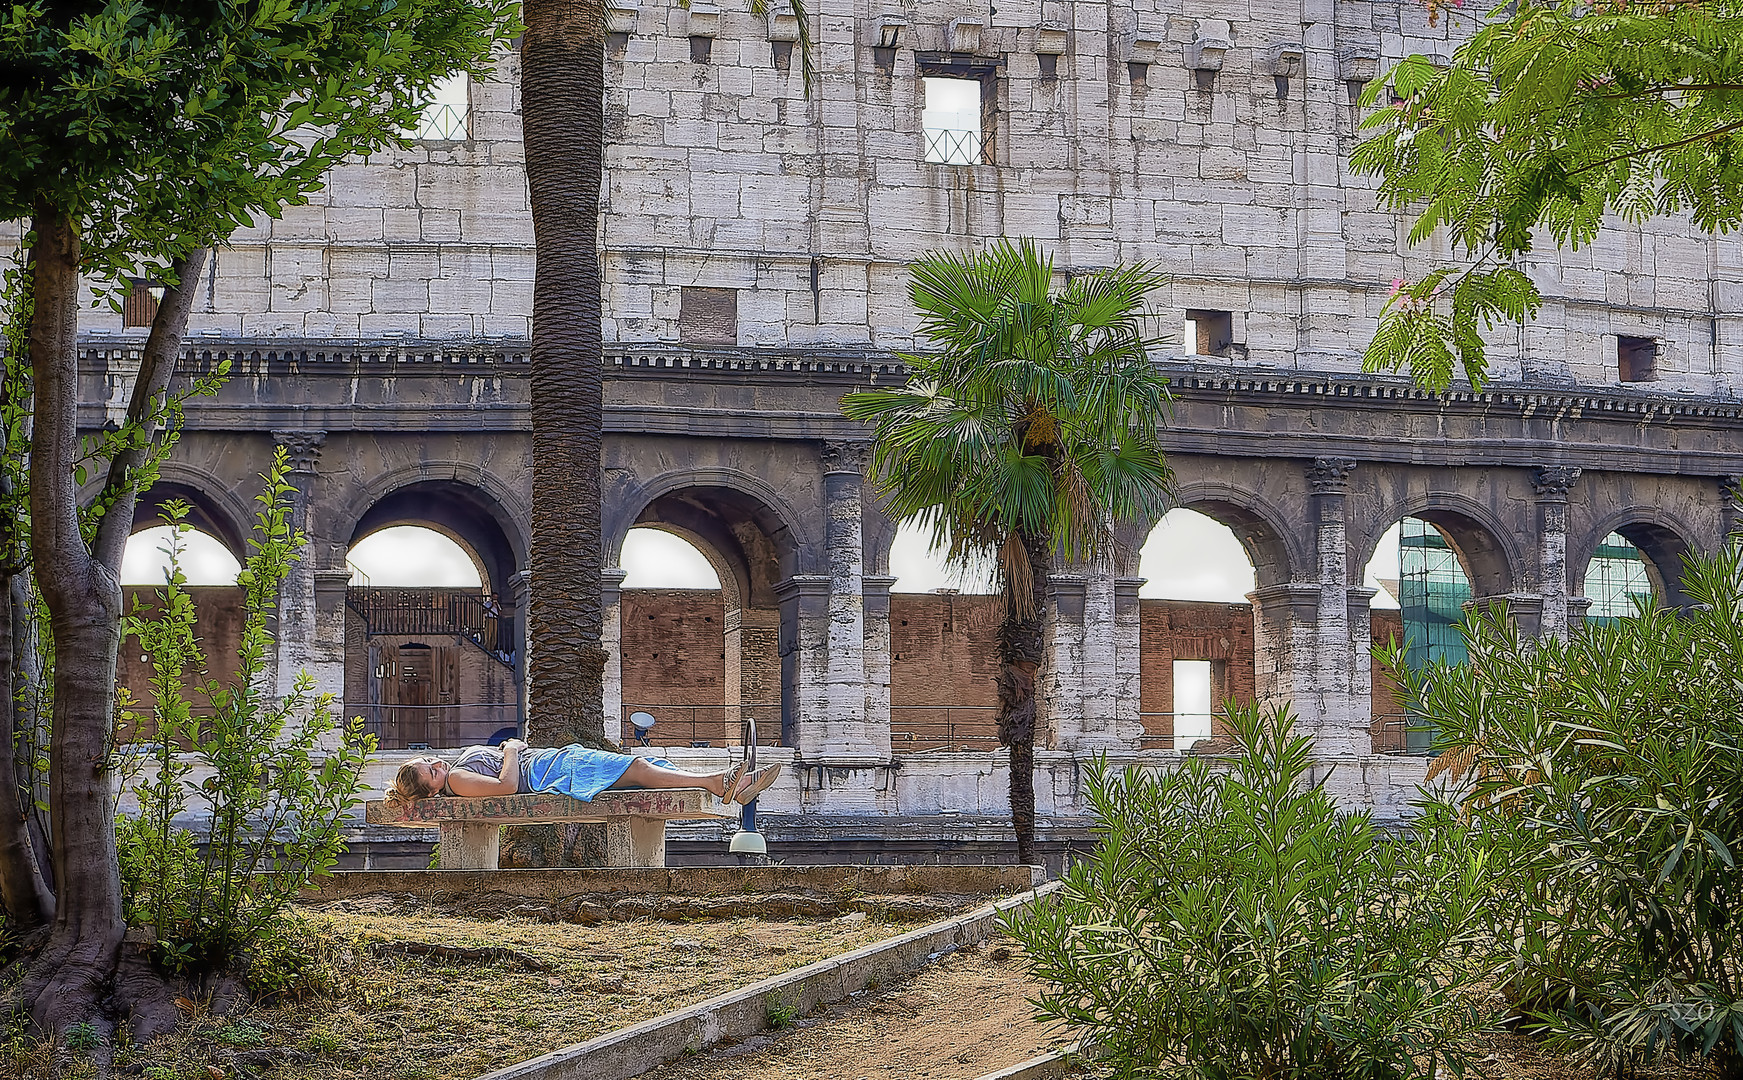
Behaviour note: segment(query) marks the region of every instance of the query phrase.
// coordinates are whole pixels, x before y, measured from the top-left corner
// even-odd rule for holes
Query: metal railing
[[[982,133],[976,130],[929,127],[924,129],[925,147],[924,160],[929,163],[936,163],[956,165],[975,165],[984,163]]]
[[[345,703],[343,714],[344,718],[362,717],[366,733],[376,735],[380,749],[440,749],[499,742],[504,738],[518,736],[520,729],[519,705],[514,703],[431,705],[387,705],[372,703]]]
[[[997,706],[891,706],[891,741],[893,750],[898,753],[931,750],[993,750],[998,748]]]
[[[427,141],[456,141],[470,138],[470,109],[467,105],[432,104],[424,107],[418,123],[409,135],[412,139]]]
[[[409,636],[442,635],[461,637],[477,645],[501,663],[512,664],[512,650],[503,648],[500,601],[494,595],[450,589],[354,587],[347,590],[346,605],[364,619],[368,634]]]
[[[756,720],[758,746],[780,746],[782,711],[780,703],[679,705],[624,703],[621,714],[621,742],[625,745],[723,747],[745,745],[747,720]],[[646,729],[637,727],[631,719],[637,712],[653,716],[656,724]]]

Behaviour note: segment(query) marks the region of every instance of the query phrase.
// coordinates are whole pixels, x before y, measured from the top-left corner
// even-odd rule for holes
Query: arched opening
[[[417,749],[499,742],[522,731],[521,703],[523,680],[521,633],[525,613],[517,610],[511,580],[524,561],[494,501],[482,491],[458,482],[430,481],[401,487],[376,502],[356,521],[345,557],[352,576],[346,596],[346,714],[361,716],[384,748]]]
[[[181,530],[160,521],[155,504],[135,517],[135,531],[127,540],[120,569],[124,610],[154,612],[160,608],[159,597],[170,575],[172,546],[180,548],[174,560],[183,575],[183,589],[193,604],[194,633],[205,659],[205,674],[199,677],[201,682],[208,676],[226,685],[232,682],[238,668],[245,614],[242,591],[234,586],[241,564],[236,553],[221,538],[204,529],[190,526]],[[148,718],[157,699],[151,683],[155,673],[153,657],[144,652],[139,641],[130,637],[122,642],[117,661],[116,683],[130,691]],[[185,698],[196,715],[206,715],[209,705],[190,677],[184,689]],[[128,730],[117,724],[117,738],[127,742],[150,735],[151,721],[147,718],[142,729]],[[199,518],[209,526],[211,519],[202,513]]]
[[[1600,543],[1587,563],[1584,578],[1584,593],[1590,602],[1585,614],[1588,622],[1605,623],[1635,615],[1639,604],[1651,605],[1655,595],[1650,565],[1638,547],[1616,532],[1611,532]]]
[[[998,671],[997,631],[1004,615],[996,568],[990,561],[965,569],[946,564],[944,547],[935,547],[931,529],[911,520],[897,526],[889,554],[889,570],[892,577],[889,613],[891,661],[890,686],[891,742],[898,753],[942,749],[992,749],[998,746],[997,723],[998,701],[994,680]]]
[[[175,561],[179,566],[188,587],[233,586],[241,567],[238,558],[220,539],[205,531],[192,527],[179,531],[174,527],[166,524],[150,526],[133,533],[127,541],[120,570],[121,584],[125,587],[163,585],[170,574],[172,545],[179,546]]]
[[[796,626],[798,597],[782,584],[794,575],[798,551],[789,529],[772,508],[754,496],[729,487],[697,485],[669,491],[650,500],[625,531],[619,559],[650,557],[660,569],[644,572],[641,582],[675,582],[679,561],[659,557],[661,549],[690,565],[689,586],[705,585],[701,563],[713,572],[712,589],[640,587],[627,575],[620,592],[618,653],[622,735],[627,740],[640,739],[629,717],[639,711],[655,717],[650,743],[670,745],[742,745],[754,719],[759,743],[793,745],[797,720],[792,708],[798,658],[781,647]]]
[[[1251,551],[1267,551],[1269,531],[1257,517],[1230,504],[1205,502],[1171,510],[1150,532],[1139,554],[1139,576],[1146,580],[1139,590],[1140,652],[1140,711],[1146,746],[1186,750],[1199,740],[1223,732],[1221,717],[1228,699],[1250,701],[1255,697],[1254,606],[1246,597],[1255,591],[1259,574]],[[1247,544],[1226,521],[1243,526],[1252,542]]]
[[[1399,519],[1382,533],[1364,570],[1364,583],[1377,591],[1370,605],[1371,638],[1375,644],[1402,642],[1406,667],[1418,671],[1434,663],[1461,664],[1469,660],[1461,626],[1474,600],[1506,594],[1511,577],[1498,544],[1486,530],[1462,515],[1437,508]],[[1372,740],[1375,753],[1428,753],[1434,732],[1405,710],[1398,698],[1397,686],[1375,661],[1372,668]]]
[[[1591,554],[1583,567],[1578,591],[1591,602],[1585,613],[1588,620],[1604,620],[1634,615],[1636,597],[1670,608],[1683,608],[1689,601],[1682,587],[1683,561],[1691,548],[1678,532],[1654,522],[1625,519],[1608,527],[1590,548]]]

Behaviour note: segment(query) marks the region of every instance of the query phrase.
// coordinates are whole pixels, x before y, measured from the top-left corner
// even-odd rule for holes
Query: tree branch
[[[1743,129],[1743,119],[1684,139],[1654,146],[1638,148],[1587,164],[1570,171],[1567,175],[1571,177],[1624,160],[1678,148],[1711,139]]]
[[[178,284],[167,288],[155,315],[143,352],[124,423],[131,429],[144,429],[138,443],[122,449],[111,462],[100,502],[106,507],[93,546],[93,557],[112,570],[118,571],[127,539],[131,534],[139,491],[134,472],[148,456],[161,430],[162,400],[173,377],[194,296],[194,286],[205,265],[209,248],[196,248],[171,266]]]

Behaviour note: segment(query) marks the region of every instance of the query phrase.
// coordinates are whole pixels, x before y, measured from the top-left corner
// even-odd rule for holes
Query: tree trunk
[[[598,206],[603,163],[604,13],[600,0],[531,0],[523,9],[527,27],[522,50],[522,111],[525,152],[537,261],[533,300],[531,396],[534,451],[532,526],[532,577],[529,738],[552,745],[574,742],[605,747],[603,697],[601,464],[603,381]]]
[[[23,569],[0,582],[0,668],[4,669],[0,690],[8,696],[0,705],[0,896],[9,920],[22,932],[28,933],[47,927],[55,915],[55,901],[33,834],[36,795],[31,768],[21,768],[20,749],[27,755],[35,752],[35,731],[20,731],[20,720],[29,723],[34,714],[21,707],[33,697],[28,682],[29,667],[23,664],[30,612],[21,609],[29,600]]]
[[[80,530],[74,472],[79,453],[76,413],[78,389],[76,348],[79,240],[69,216],[53,206],[39,206],[33,217],[34,310],[29,334],[35,404],[30,467],[33,569],[49,613],[56,658],[53,688],[50,794],[52,863],[58,901],[50,940],[35,959],[20,988],[37,1027],[59,1035],[71,1024],[96,1020],[116,964],[124,930],[108,763],[114,704],[114,672],[119,643],[122,593],[117,574],[90,555]]]
[[[1037,721],[1037,681],[1044,654],[1045,607],[1049,585],[1050,546],[1045,539],[1024,534],[1020,542],[1029,564],[1029,604],[1022,604],[1016,590],[1019,585],[1008,570],[1002,575],[1005,612],[997,637],[1001,669],[996,681],[999,700],[998,726],[1001,744],[1009,748],[1011,810],[1019,864],[1035,865],[1034,740]]]

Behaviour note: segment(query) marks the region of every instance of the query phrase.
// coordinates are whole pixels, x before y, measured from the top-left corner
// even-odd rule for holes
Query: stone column
[[[1261,705],[1292,704],[1304,729],[1317,732],[1322,725],[1318,701],[1314,695],[1312,661],[1315,654],[1315,632],[1322,591],[1311,583],[1285,583],[1257,588],[1247,596],[1254,608],[1255,697]]]
[[[1365,754],[1371,751],[1371,699],[1359,702],[1352,693],[1357,656],[1365,663],[1370,655],[1368,626],[1352,627],[1350,617],[1350,572],[1347,542],[1347,499],[1349,479],[1358,462],[1347,458],[1318,458],[1308,467],[1307,476],[1313,494],[1315,550],[1319,599],[1313,658],[1308,665],[1315,718],[1311,723],[1299,697],[1297,703],[1304,725],[1316,729],[1320,754]]]
[[[1569,576],[1567,562],[1567,515],[1569,490],[1581,474],[1580,468],[1561,466],[1540,466],[1535,469],[1533,478],[1536,495],[1537,561],[1535,589],[1537,596],[1537,633],[1544,637],[1565,638],[1571,627]],[[1515,613],[1524,628],[1533,605],[1522,596],[1523,608]],[[1515,600],[1510,610],[1520,602]]]
[[[890,591],[897,578],[884,575],[866,575],[862,577],[865,618],[865,669],[867,683],[865,717],[869,733],[874,744],[879,738],[887,747],[890,742],[892,653],[890,626]]]
[[[1045,624],[1045,650],[1037,689],[1038,701],[1037,745],[1060,749],[1076,745],[1084,729],[1086,702],[1085,698],[1084,643],[1088,578],[1082,573],[1059,571],[1050,575]]]
[[[806,693],[818,706],[802,718],[808,732],[801,743],[807,755],[839,760],[889,761],[889,725],[874,733],[867,722],[868,682],[867,675],[863,532],[863,472],[870,455],[869,442],[826,442],[822,449],[827,577],[826,625],[818,636],[821,652],[804,651],[805,632],[802,627],[801,679],[808,684],[821,682],[821,689],[808,686]]]
[[[621,744],[623,712],[622,647],[622,609],[621,586],[627,575],[623,569],[613,566],[602,569],[602,646],[607,654],[603,677],[603,713],[605,733],[608,739]],[[516,587],[517,610],[530,613],[522,604],[530,601],[530,575],[523,571],[510,580],[526,584]]]
[[[1081,572],[1054,574],[1050,616],[1049,652],[1043,675],[1043,722],[1051,748],[1070,751],[1136,748],[1142,732],[1138,711],[1137,580],[1115,578],[1110,571],[1096,567],[1079,567]]]
[[[274,443],[287,449],[288,481],[293,487],[288,525],[308,538],[300,558],[292,563],[282,587],[278,605],[276,671],[272,686],[279,696],[289,694],[300,674],[305,671],[315,680],[315,693],[333,693],[336,701],[343,701],[345,652],[344,603],[349,574],[343,565],[328,566],[332,543],[315,528],[311,512],[318,480],[318,460],[326,431],[273,431]]]

